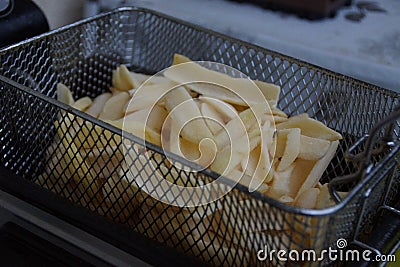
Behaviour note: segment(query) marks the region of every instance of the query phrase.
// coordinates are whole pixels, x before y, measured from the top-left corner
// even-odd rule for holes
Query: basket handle
[[[344,157],[348,160],[358,163],[358,168],[356,172],[348,175],[334,178],[329,183],[329,190],[332,197],[337,204],[343,200],[335,189],[336,186],[350,183],[364,178],[367,173],[369,172],[372,167],[371,162],[371,157],[382,152],[386,149],[395,145],[393,138],[393,134],[396,122],[400,117],[400,106],[396,106],[396,108],[383,120],[378,123],[370,130],[369,134],[365,135],[346,151]],[[351,153],[365,140],[365,146],[363,151],[357,154]],[[378,134],[386,125],[390,125],[386,129],[384,136],[377,141]],[[376,148],[373,148],[376,144],[380,145]]]

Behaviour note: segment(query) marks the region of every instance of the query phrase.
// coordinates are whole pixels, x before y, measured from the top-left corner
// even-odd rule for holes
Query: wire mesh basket
[[[21,176],[69,200],[130,229],[199,259],[207,264],[229,266],[286,265],[278,260],[260,261],[259,251],[264,250],[292,250],[303,251],[313,249],[318,252],[327,247],[336,247],[336,241],[341,238],[353,242],[362,242],[377,219],[379,208],[391,206],[398,198],[399,123],[396,121],[385,131],[379,127],[372,146],[374,154],[366,150],[367,135],[373,127],[390,115],[400,103],[398,94],[297,60],[172,18],[149,10],[133,8],[122,8],[51,32],[7,48],[0,51],[0,135],[1,164]],[[259,193],[251,193],[243,186],[238,185],[228,194],[212,203],[195,208],[178,208],[157,201],[136,187],[131,187],[136,182],[125,178],[120,167],[124,160],[119,156],[118,148],[103,150],[105,144],[118,144],[123,131],[54,100],[58,81],[70,85],[75,97],[89,96],[94,97],[108,90],[111,83],[112,71],[122,63],[131,69],[149,73],[154,73],[169,66],[174,53],[184,54],[193,59],[220,62],[240,70],[251,78],[277,84],[282,88],[278,107],[291,115],[305,112],[343,135],[338,151],[321,180],[322,183],[336,181],[336,186],[331,192],[348,191],[348,195],[335,206],[320,210],[310,210],[286,205]],[[74,164],[79,154],[56,132],[63,131],[68,136],[68,131],[54,124],[56,120],[85,129],[93,136],[101,136],[95,141],[96,153],[83,155],[86,164]],[[189,171],[185,172],[172,166],[163,166],[167,155],[159,147],[146,143],[146,149],[157,166],[166,171],[165,175],[173,171],[179,173],[178,180],[185,176],[207,183],[215,180],[216,174],[208,170],[192,173],[193,166],[171,156]],[[136,150],[130,152],[132,165],[139,166],[138,172],[146,172],[148,162],[140,160],[140,152]],[[143,147],[139,138],[127,134],[129,142]],[[317,265],[330,264],[330,259],[323,259]],[[299,260],[291,263],[307,264]],[[221,189],[229,185],[220,183]],[[364,160],[367,151],[369,161]]]

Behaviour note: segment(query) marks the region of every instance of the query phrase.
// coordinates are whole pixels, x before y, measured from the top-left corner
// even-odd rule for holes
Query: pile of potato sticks
[[[320,209],[332,205],[327,186],[318,182],[335,154],[342,135],[305,114],[289,117],[277,107],[280,90],[276,85],[244,78],[236,78],[207,68],[181,55],[175,54],[172,66],[159,75],[153,76],[131,72],[123,64],[114,71],[110,92],[104,93],[93,99],[86,97],[75,100],[69,88],[61,83],[57,87],[57,99],[98,119],[124,130],[204,167],[212,170],[249,188],[287,204],[309,209]],[[61,188],[77,188],[78,193],[68,192],[72,200],[82,199],[82,194],[89,192],[86,205],[95,210],[97,203],[113,209],[113,215],[105,214],[114,218],[116,214],[122,215],[121,221],[128,217],[136,223],[146,221],[150,223],[146,226],[161,229],[161,220],[153,224],[150,220],[161,214],[169,219],[168,213],[176,214],[171,224],[177,227],[163,228],[169,235],[184,222],[189,225],[182,235],[192,231],[193,242],[187,241],[187,248],[198,242],[197,238],[202,237],[202,247],[197,247],[198,251],[210,250],[211,255],[223,253],[226,249],[236,247],[236,253],[246,258],[255,256],[248,248],[252,244],[241,244],[239,240],[222,241],[217,247],[206,245],[220,239],[217,233],[210,232],[210,224],[227,225],[227,218],[222,211],[227,208],[216,203],[213,210],[188,207],[178,211],[169,205],[138,196],[138,176],[143,181],[151,177],[143,177],[145,172],[132,171],[130,164],[145,164],[149,159],[143,154],[135,161],[121,160],[126,156],[119,146],[122,139],[117,137],[103,146],[98,143],[104,133],[100,128],[71,114],[63,114],[70,119],[57,120],[55,124],[58,134],[57,142],[63,142],[63,151],[57,150],[56,145],[50,146],[47,170],[36,182],[56,192],[54,184],[62,182]],[[165,179],[174,183],[182,172],[170,171]],[[216,217],[213,222],[205,221],[201,228],[198,223],[207,217]],[[142,224],[138,229],[153,238],[146,227]],[[275,218],[282,221],[282,231],[290,223],[283,218]],[[243,205],[253,199],[238,199]],[[168,168],[172,162],[165,162],[163,168]],[[257,88],[258,92],[248,89],[253,86]],[[207,80],[208,84],[195,82]],[[226,226],[225,230],[236,231]],[[61,177],[55,177],[54,173],[59,173]],[[238,213],[245,212],[237,210],[231,212]],[[211,233],[204,238],[207,231]]]

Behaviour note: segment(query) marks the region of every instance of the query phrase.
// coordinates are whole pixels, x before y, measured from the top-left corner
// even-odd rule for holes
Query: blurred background
[[[396,0],[366,1],[352,0],[333,0],[325,1],[321,0],[293,1],[252,0],[248,1],[208,0],[102,0],[34,0],[44,12],[52,29],[71,23],[80,19],[113,9],[117,7],[133,5],[153,9],[190,22],[209,28],[252,43],[329,69],[347,75],[396,91],[400,91],[400,53],[400,1]],[[281,6],[275,3],[287,3]]]

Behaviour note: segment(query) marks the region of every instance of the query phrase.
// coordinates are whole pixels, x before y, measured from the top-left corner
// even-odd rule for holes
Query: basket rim
[[[352,85],[364,86],[369,90],[373,90],[390,97],[400,99],[400,93],[383,88],[327,69],[280,53],[254,44],[252,44],[206,28],[147,8],[131,7],[121,7],[114,10],[96,15],[50,31],[48,32],[0,49],[0,56],[15,49],[28,46],[33,43],[38,42],[52,36],[69,30],[115,14],[127,12],[140,12],[147,13],[167,19],[205,33],[208,33],[226,40],[232,41],[248,49],[265,52],[271,55],[293,63],[302,66],[318,71],[325,75],[342,79]],[[107,123],[93,117],[59,101],[5,77],[0,74],[0,80],[1,80],[31,95],[49,103],[72,114],[80,117],[115,134],[123,135],[131,141],[141,144],[145,143],[145,146],[156,152],[167,155],[173,159],[181,162],[190,167],[196,165],[177,155],[170,153],[165,153],[161,147],[157,146]],[[264,195],[258,192],[249,193],[248,187],[238,184],[234,188],[244,193],[257,200],[261,200],[264,203],[293,214],[309,216],[328,216],[334,214],[345,207],[374,177],[374,175],[381,164],[386,164],[390,157],[386,157],[377,167],[373,168],[362,181],[357,184],[341,202],[331,207],[320,209],[307,209],[294,206],[290,206],[270,197]],[[207,168],[198,172],[215,179],[220,175]],[[229,181],[226,177],[222,182]],[[397,146],[395,151],[399,150],[399,146]],[[394,154],[393,150],[390,155]]]

